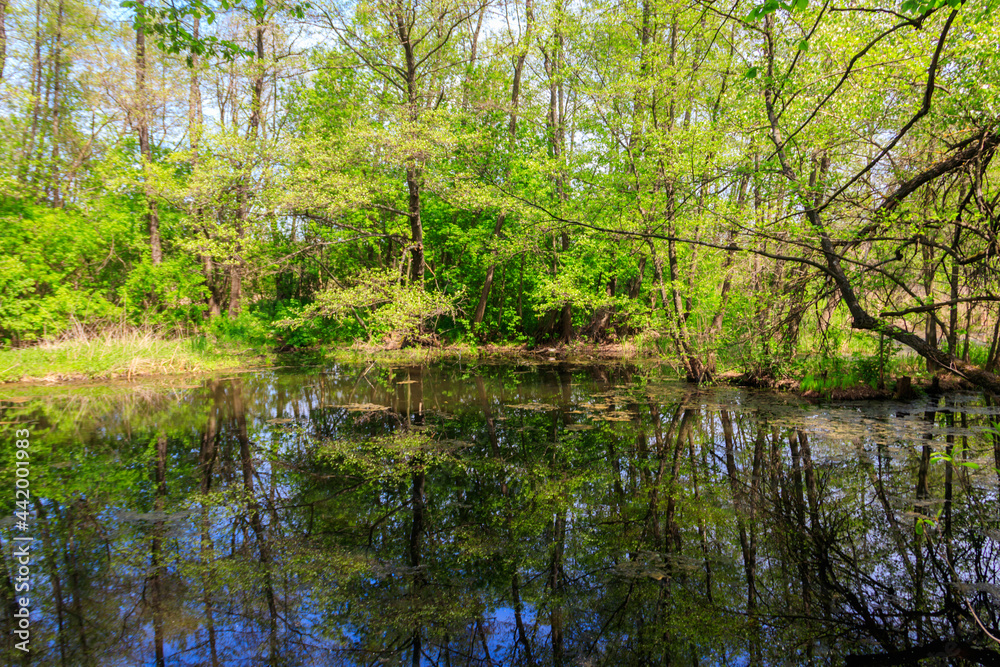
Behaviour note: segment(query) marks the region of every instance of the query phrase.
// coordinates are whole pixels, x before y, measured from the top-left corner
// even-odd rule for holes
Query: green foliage
[[[825,393],[835,389],[845,389],[858,385],[858,378],[853,372],[852,365],[849,361],[838,357],[821,359],[818,363],[811,364],[812,368],[804,374],[800,382],[800,388],[804,391],[816,391],[820,393]]]
[[[952,448],[950,453],[936,451],[931,454],[931,462],[936,463],[944,462],[975,470],[983,468],[977,461],[963,460],[962,456],[964,452],[972,451],[959,445]]]
[[[892,341],[887,339],[882,341],[881,346],[877,336],[863,336],[855,346],[860,349],[851,358],[841,353],[840,340],[834,350],[824,347],[824,354],[818,357],[805,360],[796,364],[801,374],[800,386],[803,391],[816,391],[824,394],[835,389],[847,389],[864,385],[877,389],[882,380],[889,381],[896,373],[895,353],[896,347]]]
[[[423,472],[433,467],[455,462],[456,447],[444,447],[423,431],[412,432],[402,431],[390,435],[357,441],[339,440],[328,443],[321,454],[321,460],[335,466],[343,474],[360,477],[375,485],[389,485],[406,482],[412,474]],[[366,407],[358,405],[357,409]],[[374,409],[380,406],[370,406]]]
[[[743,372],[760,379],[779,379],[788,375],[793,368],[796,339],[782,321],[782,305],[780,299],[767,298],[771,295],[738,293],[732,296],[728,305],[724,330],[720,344],[727,361]]]
[[[20,199],[0,198],[0,338],[7,344],[38,340],[45,335],[57,336],[70,326],[71,319],[83,322],[116,318],[121,311],[113,301],[116,278],[120,279],[121,251],[127,252],[130,232],[121,219],[92,216],[75,209],[52,209],[27,203]],[[119,243],[116,253],[115,240]]]
[[[962,5],[964,0],[903,0],[900,6],[903,12],[909,13],[914,15],[923,14],[947,6],[953,9],[959,9]]]
[[[751,10],[747,17],[747,21],[754,21],[773,13],[780,9],[791,12],[791,11],[802,12],[808,7],[809,0],[793,0],[790,2],[783,2],[780,0],[769,0]]]
[[[856,357],[853,362],[853,375],[860,381],[874,388],[878,386],[880,382],[890,377],[893,370],[893,360],[896,344],[892,340],[877,336],[878,342],[873,341],[869,344],[875,349],[872,355]]]
[[[453,313],[453,300],[442,294],[426,290],[423,286],[403,281],[397,273],[391,270],[365,270],[350,285],[330,288],[317,294],[315,302],[303,308],[298,316],[277,322],[277,326],[300,328],[316,318],[331,318],[342,324],[353,320],[363,329],[370,342],[393,341],[398,343],[419,333],[427,322],[435,318]]]
[[[234,318],[224,317],[217,317],[210,320],[207,330],[210,334],[222,343],[261,349],[269,345],[273,339],[267,320],[258,313],[250,311],[243,311]]]
[[[152,32],[160,49],[171,54],[186,53],[188,67],[193,66],[192,54],[217,56],[228,61],[241,57],[252,57],[255,52],[229,39],[221,39],[213,35],[195,37],[186,25],[193,18],[205,18],[209,25],[215,22],[217,10],[223,12],[239,7],[247,11],[255,18],[262,20],[277,5],[296,19],[302,19],[311,5],[307,2],[288,4],[280,3],[268,3],[261,0],[246,3],[242,0],[220,0],[217,7],[203,0],[191,0],[180,7],[172,3],[162,6],[156,6],[131,0],[123,0],[119,5],[134,12],[133,25],[137,30],[141,28]]]
[[[199,321],[202,317],[206,287],[195,258],[189,255],[176,255],[167,259],[159,265],[153,265],[146,256],[129,274],[120,290],[123,309],[134,318],[143,317],[151,323],[180,324]]]

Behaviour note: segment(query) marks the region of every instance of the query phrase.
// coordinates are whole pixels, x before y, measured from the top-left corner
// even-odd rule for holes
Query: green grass
[[[169,337],[150,329],[118,330],[92,334],[80,331],[53,341],[44,341],[31,347],[0,350],[0,382],[43,380],[47,381],[128,378],[152,375],[201,372],[240,367],[262,362],[259,355],[230,343],[222,344],[203,336]]]

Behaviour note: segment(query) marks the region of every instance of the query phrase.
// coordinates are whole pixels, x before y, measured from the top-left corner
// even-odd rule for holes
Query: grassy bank
[[[58,381],[96,379],[128,379],[142,376],[213,371],[267,363],[268,359],[259,353],[233,343],[225,343],[202,336],[170,336],[151,330],[117,330],[91,335],[82,332],[55,340],[45,341],[30,347],[0,350],[0,382]]]
[[[87,331],[77,323],[71,333],[27,347],[0,350],[0,382],[52,382],[125,379],[262,367],[274,364],[276,342],[261,326],[249,327],[244,320],[220,320],[193,334],[146,327],[111,326],[99,331]],[[915,389],[930,387],[935,373],[927,371],[924,359],[869,336],[847,336],[840,340],[805,341],[801,348],[820,352],[800,352],[790,359],[772,353],[750,354],[743,345],[720,349],[715,382],[784,389],[820,397],[874,397],[892,393],[897,378],[910,377]],[[339,362],[390,365],[426,364],[443,361],[543,363],[561,361],[580,363],[644,362],[672,368],[682,378],[684,372],[675,354],[655,339],[637,338],[610,344],[579,342],[533,346],[521,343],[475,345],[464,341],[433,346],[393,349],[365,343],[317,345],[283,353],[281,364],[310,365]],[[987,353],[978,345],[969,349],[974,362]]]
[[[247,332],[237,327],[216,326],[192,335],[146,328],[111,328],[98,332],[86,332],[79,326],[74,332],[29,346],[0,350],[0,382],[56,382],[80,380],[130,379],[137,377],[201,372],[269,365],[274,362],[273,341],[256,331]],[[564,360],[582,362],[662,359],[655,349],[645,349],[632,343],[608,345],[574,344],[532,347],[522,344],[499,344],[475,345],[462,342],[448,345],[391,349],[369,344],[327,345],[283,353],[283,363],[316,363],[335,362],[395,364],[423,364],[452,359],[473,361],[522,359],[530,362]]]

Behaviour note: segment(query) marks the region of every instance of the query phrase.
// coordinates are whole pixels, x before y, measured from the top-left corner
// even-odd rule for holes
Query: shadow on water
[[[12,556],[18,536],[32,535],[30,661],[37,665],[800,665],[998,664],[998,618],[1000,410],[978,395],[947,396],[921,402],[809,406],[786,396],[724,388],[702,389],[661,381],[650,370],[626,366],[337,366],[313,372],[268,372],[171,389],[65,389],[54,396],[2,398],[3,497],[0,644],[7,664],[24,657],[16,648],[18,563]],[[27,532],[15,526],[16,429],[30,429],[30,505]]]

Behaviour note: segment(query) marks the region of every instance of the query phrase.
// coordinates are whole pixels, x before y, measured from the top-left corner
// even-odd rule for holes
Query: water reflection
[[[14,429],[32,422],[32,523],[35,534],[31,662],[46,665],[550,665],[857,664],[997,664],[997,620],[999,411],[977,396],[954,396],[906,404],[811,406],[783,396],[658,382],[650,371],[627,367],[471,367],[454,364],[427,368],[334,367],[310,374],[273,372],[169,389],[68,389],[46,397],[11,396],[3,403],[5,488],[14,489]],[[2,587],[13,600],[13,493],[4,495]],[[0,641],[9,660],[15,659],[13,605],[0,612]]]

